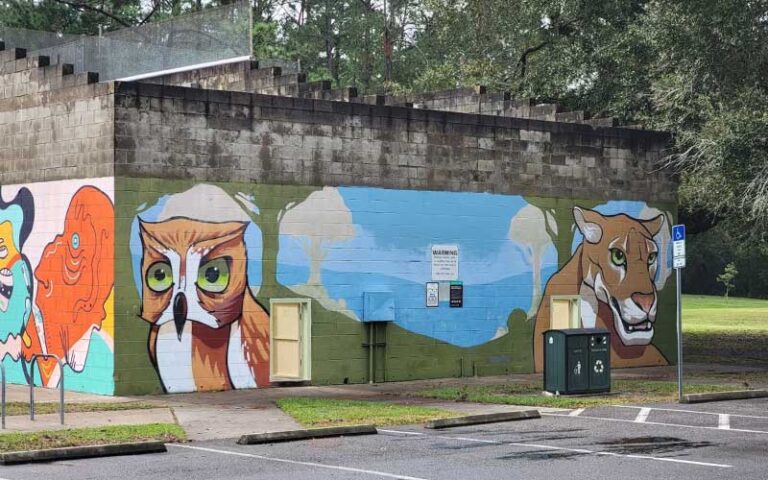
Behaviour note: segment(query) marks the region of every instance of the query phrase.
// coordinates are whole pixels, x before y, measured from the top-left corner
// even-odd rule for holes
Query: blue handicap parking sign
[[[685,225],[679,224],[681,225],[674,225],[672,229],[672,235],[673,241],[684,241],[685,239]]]

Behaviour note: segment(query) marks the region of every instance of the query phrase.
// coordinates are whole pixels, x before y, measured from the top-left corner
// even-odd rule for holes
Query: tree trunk
[[[540,248],[532,248],[532,262],[533,284],[532,301],[528,313],[528,317],[531,318],[535,317],[542,298],[541,277],[541,258],[542,256]]]
[[[385,93],[390,94],[391,85],[393,74],[393,53],[392,28],[391,19],[387,9],[386,2],[384,6],[385,22],[385,26],[383,34],[383,45],[385,64],[384,80],[385,82]]]
[[[260,212],[258,223],[262,233],[262,288],[268,291],[278,286],[277,277],[277,261],[279,249],[279,216],[280,210],[274,209],[265,209]]]
[[[331,12],[331,6],[333,2],[326,2],[324,33],[323,31],[326,59],[326,64],[330,75],[334,76],[335,64],[335,53],[334,55],[335,46],[332,21]]]
[[[309,241],[309,245],[306,250],[310,260],[310,273],[307,285],[320,286],[322,285],[321,274],[321,267],[326,255],[324,251],[323,252],[322,240],[315,238],[311,238]]]

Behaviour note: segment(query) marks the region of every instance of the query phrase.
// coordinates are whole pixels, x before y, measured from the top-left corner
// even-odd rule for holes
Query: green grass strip
[[[421,423],[432,419],[455,417],[456,413],[437,408],[370,401],[358,401],[318,398],[288,397],[277,400],[277,406],[294,418],[297,422],[306,427],[316,427],[370,424],[381,426],[403,425]]]
[[[156,423],[157,424],[134,425],[122,425],[60,430],[50,430],[27,433],[8,433],[0,434],[0,452],[47,449],[54,448],[79,446],[113,444],[130,442],[147,441],[179,442],[186,440],[186,435],[183,429],[176,424]]]
[[[575,396],[546,396],[542,394],[542,385],[530,383],[513,383],[428,389],[414,394],[421,397],[455,401],[463,401],[480,403],[546,407],[555,408],[579,408],[618,404],[637,404],[676,401],[677,387],[676,382],[660,381],[620,380],[613,382],[612,389],[615,395]],[[734,390],[735,386],[707,384],[703,385],[685,385],[685,393],[704,393]]]
[[[162,408],[162,406],[141,402],[96,402],[94,403],[71,403],[65,404],[65,412],[69,413],[86,412],[120,411],[125,410],[139,410],[155,408]],[[28,415],[29,411],[29,402],[10,402],[6,404],[6,413],[9,416],[22,415]],[[59,413],[59,402],[42,402],[35,404],[35,415]]]

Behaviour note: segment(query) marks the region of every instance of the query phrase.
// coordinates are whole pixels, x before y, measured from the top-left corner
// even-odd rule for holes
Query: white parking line
[[[585,410],[585,408],[580,408],[572,411],[567,415],[572,416],[578,416],[582,414]]]
[[[720,414],[718,417],[718,428],[727,430],[730,429],[730,416],[727,414]]]
[[[387,430],[379,429],[379,433],[387,433],[409,435],[422,436],[426,438],[434,438],[467,442],[519,447],[524,448],[530,448],[542,450],[562,451],[595,455],[637,459],[658,461],[676,463],[708,467],[721,468],[732,468],[732,465],[715,463],[684,460],[675,458],[661,457],[657,457],[646,455],[623,454],[612,452],[591,450],[530,443],[508,442],[492,440],[478,439],[467,437],[456,437],[441,435],[434,435],[423,433],[393,430]],[[566,415],[556,415],[559,416],[568,416]]]
[[[674,412],[689,413],[696,414],[713,415],[717,416],[723,414],[718,412],[713,412],[693,410],[681,409],[661,408],[657,408],[653,407],[651,410],[659,411]],[[741,414],[728,413],[731,417],[748,418],[760,419],[764,419],[768,420],[768,416],[743,415]],[[624,405],[611,405],[611,407],[620,408],[642,409],[647,407]]]
[[[634,421],[636,423],[644,423],[648,420],[647,419],[651,412],[651,408],[641,408],[641,409],[638,413]]]
[[[721,430],[717,427],[714,427],[691,425],[645,421],[642,425],[655,425],[686,428],[709,430]],[[588,416],[583,415],[573,418],[582,419],[599,420],[612,422],[629,423],[636,423],[635,420],[631,420],[611,418]],[[768,431],[730,428],[726,431],[733,432],[737,432],[763,434],[768,434]],[[550,416],[568,418],[570,417],[567,415],[561,414],[540,412],[542,416]]]
[[[292,460],[246,453],[238,452],[186,445],[176,444],[167,444],[167,446],[222,454],[227,455],[237,456],[282,463],[306,466],[342,471],[378,476],[388,478],[406,480],[427,480],[422,478],[395,474],[385,472],[325,464]]]

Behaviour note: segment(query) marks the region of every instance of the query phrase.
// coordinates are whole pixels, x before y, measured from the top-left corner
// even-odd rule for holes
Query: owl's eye
[[[652,265],[656,262],[657,258],[657,253],[655,252],[650,252],[647,261],[648,265]]]
[[[79,248],[80,244],[80,238],[78,233],[73,233],[71,238],[71,242],[70,242],[73,249],[77,250]]]
[[[231,257],[221,257],[209,261],[203,264],[198,271],[197,286],[204,291],[211,293],[222,293],[227,287],[230,280],[230,267]]]
[[[173,282],[172,269],[170,263],[163,261],[157,261],[148,268],[146,275],[146,285],[152,290],[159,293],[165,292],[172,286]]]

